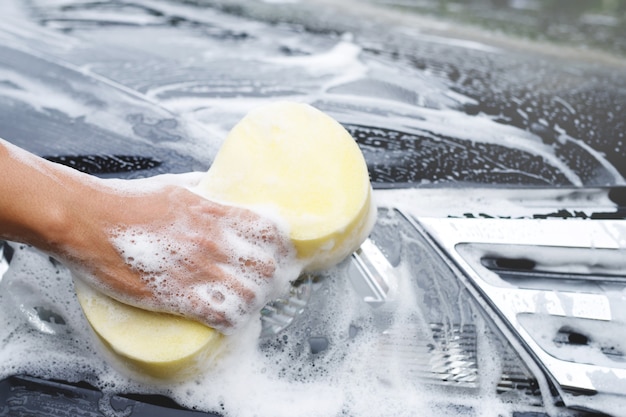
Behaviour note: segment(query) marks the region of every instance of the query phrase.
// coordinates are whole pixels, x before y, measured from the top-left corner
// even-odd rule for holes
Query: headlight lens
[[[506,404],[514,404],[513,409],[523,412],[536,412],[543,409],[544,401],[539,382],[514,348],[461,280],[458,273],[409,218],[397,211],[381,209],[377,224],[370,237],[352,257],[332,273],[313,279],[309,303],[289,327],[276,336],[266,338],[262,345],[268,355],[285,354],[285,376],[297,380],[307,379],[311,369],[331,373],[329,368],[355,359],[346,346],[363,344],[363,354],[353,366],[369,366],[371,383],[392,386],[400,381],[408,381],[416,387],[423,386],[431,393],[435,407],[454,404],[473,416],[480,407],[471,398],[486,398]]]
[[[517,219],[419,218],[420,226],[462,273],[468,285],[488,311],[493,312],[500,328],[507,330],[508,339],[529,353],[551,382],[557,396],[568,408],[590,410],[611,415],[620,415],[626,403],[626,368],[624,358],[624,342],[626,315],[623,306],[626,299],[626,268],[625,247],[626,226],[622,220],[593,221],[578,219],[563,220]]]
[[[263,372],[277,372],[273,377],[293,390],[307,393],[308,385],[328,384],[328,390],[322,392],[334,401],[348,401],[344,414],[359,416],[379,415],[380,405],[373,411],[364,405],[372,396],[390,410],[389,415],[405,415],[413,410],[433,415],[482,415],[494,412],[494,406],[499,407],[497,415],[553,415],[570,415],[570,410],[559,405],[559,390],[554,390],[535,359],[486,294],[478,288],[450,253],[458,250],[458,256],[464,257],[463,244],[447,248],[434,239],[431,224],[393,209],[380,209],[377,223],[370,237],[353,256],[333,270],[316,276],[303,276],[295,284],[290,294],[268,305],[263,311],[259,346],[268,366]],[[24,329],[38,340],[55,346],[60,352],[75,351],[82,363],[83,376],[88,379],[88,363],[98,357],[79,336],[84,333],[80,320],[68,313],[79,308],[56,297],[50,297],[38,290],[37,284],[51,278],[33,276],[33,269],[44,274],[65,274],[64,269],[46,256],[24,246],[9,247],[5,244],[0,267],[4,277],[0,282],[0,301],[14,304],[10,326],[4,329],[3,349],[11,349],[9,337]],[[562,355],[559,346],[575,343],[582,334],[573,325],[558,327],[552,353]],[[508,266],[483,249],[482,267],[488,270]],[[522,315],[518,321],[528,329],[536,325],[536,318]],[[608,360],[619,361],[620,357],[606,345]],[[524,281],[508,271],[500,272],[509,280]],[[530,265],[519,260],[516,265],[523,267]],[[612,276],[613,285],[622,279]]]

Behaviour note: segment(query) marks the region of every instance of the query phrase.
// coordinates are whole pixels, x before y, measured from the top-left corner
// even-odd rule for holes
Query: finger
[[[207,304],[203,298],[194,295],[189,299],[192,309],[191,313],[187,312],[187,317],[200,322],[225,334],[230,332],[233,327],[233,323],[228,318],[225,312],[215,308],[212,306]]]
[[[194,271],[194,270],[201,271],[204,280],[208,276],[220,276],[221,272],[217,265],[221,264],[225,264],[229,262],[230,256],[224,247],[224,244],[214,236],[210,238],[197,235],[194,239],[193,243],[196,249],[187,253],[181,258],[181,262],[187,265],[188,269]]]
[[[247,321],[251,313],[256,308],[251,308],[251,299],[255,299],[254,293],[245,289],[235,291],[230,286],[218,285],[208,287],[208,288],[202,291],[197,291],[189,297],[193,318],[214,328],[224,333],[230,333],[243,322]]]
[[[257,258],[243,257],[243,256],[238,258],[238,260],[240,267],[239,269],[245,274],[250,274],[262,277],[266,280],[273,277],[276,271],[276,263],[273,259],[269,258],[262,260]]]

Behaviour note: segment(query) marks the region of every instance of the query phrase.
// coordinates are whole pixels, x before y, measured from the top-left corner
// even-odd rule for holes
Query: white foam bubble
[[[114,363],[107,360],[85,321],[73,294],[71,276],[67,270],[51,262],[45,255],[24,246],[18,246],[8,271],[0,282],[0,318],[10,326],[0,329],[0,377],[19,372],[74,381],[87,380],[109,393],[128,392],[158,393],[168,395],[185,406],[200,410],[220,412],[227,417],[356,415],[364,417],[429,415],[442,416],[450,414],[449,405],[453,402],[488,414],[495,410],[504,414],[515,407],[497,399],[494,385],[501,367],[494,361],[492,371],[487,370],[483,388],[465,396],[457,392],[452,399],[449,393],[414,377],[416,351],[404,351],[407,346],[397,337],[404,337],[424,319],[420,319],[420,296],[411,285],[412,270],[403,262],[398,266],[399,276],[397,296],[389,310],[385,333],[373,318],[378,311],[365,303],[345,275],[345,268],[341,267],[315,281],[306,320],[296,323],[274,338],[258,341],[262,323],[254,319],[225,340],[227,344],[217,360],[206,368],[203,373],[184,381],[149,382],[130,377],[116,368]],[[64,319],[66,323],[58,334],[45,334],[32,327],[24,315],[9,306],[9,299],[16,295],[7,289],[15,282],[26,282],[34,288],[41,288],[31,305],[46,305]],[[494,348],[483,342],[485,358],[496,354]],[[150,252],[151,244],[140,243],[136,250]],[[323,348],[314,350],[310,340],[319,340]],[[395,220],[382,218],[384,224]],[[257,248],[248,248],[253,254]]]
[[[180,312],[195,311],[193,317],[201,316],[207,309],[226,319],[227,325],[209,322],[214,327],[228,334],[243,324],[251,314],[258,313],[267,302],[288,290],[289,283],[298,277],[301,266],[288,239],[288,230],[284,229],[284,220],[279,226],[265,217],[245,217],[240,214],[233,217],[228,215],[222,217],[209,215],[213,219],[211,236],[199,236],[195,228],[196,224],[182,217],[174,224],[139,226],[113,230],[113,244],[133,269],[141,272],[142,279],[155,296],[149,306],[153,310],[164,310],[163,306],[176,307]],[[188,292],[180,292],[183,285],[193,293],[191,299]],[[207,259],[193,259],[194,256],[206,255]],[[207,253],[207,248],[213,247],[212,253]],[[198,277],[201,272],[207,276]]]

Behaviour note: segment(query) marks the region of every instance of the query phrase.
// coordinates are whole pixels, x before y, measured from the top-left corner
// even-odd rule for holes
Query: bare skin
[[[0,185],[0,195],[12,198],[0,198],[0,238],[30,244],[48,253],[62,262],[92,286],[123,302],[155,311],[166,311],[196,320],[227,333],[239,324],[221,308],[223,293],[216,291],[207,303],[206,289],[214,285],[233,289],[243,317],[248,317],[264,305],[273,291],[260,291],[237,277],[240,273],[267,287],[278,285],[274,279],[283,257],[293,256],[293,250],[287,236],[272,222],[248,210],[219,204],[198,196],[180,183],[181,178],[174,176],[162,178],[123,181],[99,179],[47,161],[0,140],[0,166],[4,175]],[[177,243],[164,253],[154,254],[162,257],[165,261],[157,270],[148,262],[129,256],[115,243],[117,238],[134,229],[147,231],[154,237]],[[259,250],[235,256],[237,247],[227,235],[248,243]],[[192,184],[198,177],[186,176]]]

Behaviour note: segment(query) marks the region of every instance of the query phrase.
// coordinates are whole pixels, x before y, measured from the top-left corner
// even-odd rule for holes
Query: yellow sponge
[[[309,105],[287,102],[278,102],[253,110],[231,130],[207,174],[198,187],[200,193],[210,199],[245,206],[274,206],[290,226],[290,236],[301,258],[306,261],[308,270],[327,268],[337,263],[357,249],[372,227],[371,189],[366,163],[356,142],[342,126],[329,116]]]
[[[253,110],[232,129],[219,151],[211,167],[195,191],[214,201],[248,207],[270,207],[278,212],[290,227],[290,236],[307,271],[327,268],[337,263],[356,250],[369,233],[375,216],[367,167],[361,151],[351,136],[339,123],[310,105],[287,102],[278,102]],[[198,323],[172,315],[145,311],[116,301],[100,293],[77,285],[78,298],[92,327],[110,349],[143,372],[158,377],[184,375],[219,350],[222,336],[216,331]]]
[[[158,378],[182,378],[200,370],[207,361],[219,353],[223,336],[217,331],[202,324],[171,314],[152,312],[121,303],[103,294],[76,280],[75,287],[78,298],[87,319],[104,344],[131,370]]]

